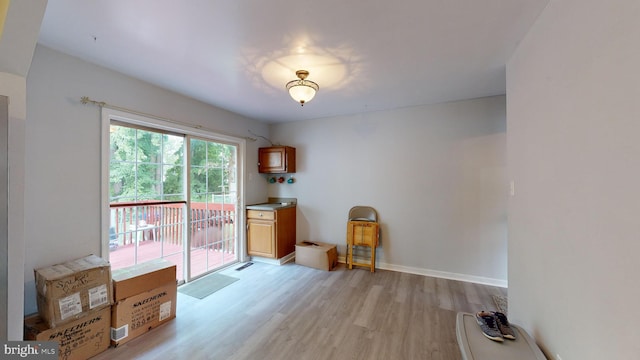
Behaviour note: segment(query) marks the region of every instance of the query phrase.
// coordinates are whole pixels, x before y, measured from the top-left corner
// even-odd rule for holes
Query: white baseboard
[[[506,288],[508,287],[508,281],[506,280],[470,275],[420,268],[397,265],[380,262],[376,262],[376,268],[380,269],[400,272],[446,279],[453,280],[462,281],[480,284]],[[362,259],[354,257],[354,261],[367,263],[369,259]],[[338,256],[338,262],[342,263],[346,263],[345,256]]]

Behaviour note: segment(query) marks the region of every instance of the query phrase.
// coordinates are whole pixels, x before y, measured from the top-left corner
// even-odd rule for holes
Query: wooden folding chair
[[[379,241],[379,229],[378,216],[376,210],[371,207],[365,206],[355,206],[350,209],[349,214],[347,228],[347,254],[346,261],[349,269],[352,269],[354,265],[369,267],[371,272],[375,272],[375,254]],[[354,246],[365,246],[370,248],[371,252],[370,263],[353,262],[353,254]]]

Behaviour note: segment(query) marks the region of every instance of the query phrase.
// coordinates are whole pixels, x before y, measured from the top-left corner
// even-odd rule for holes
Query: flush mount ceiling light
[[[305,70],[299,70],[295,72],[299,80],[294,80],[287,83],[286,87],[290,95],[295,101],[299,102],[303,106],[307,102],[311,100],[315,95],[319,88],[318,84],[312,81],[306,80],[306,79],[309,74],[309,72]]]

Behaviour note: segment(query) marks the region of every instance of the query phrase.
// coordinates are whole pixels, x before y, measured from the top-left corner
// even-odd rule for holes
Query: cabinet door
[[[276,147],[259,148],[259,173],[291,173],[295,172],[295,148],[284,146],[274,146]]]
[[[251,255],[275,258],[275,222],[259,220],[249,219],[248,224],[247,238],[248,242],[248,253]]]

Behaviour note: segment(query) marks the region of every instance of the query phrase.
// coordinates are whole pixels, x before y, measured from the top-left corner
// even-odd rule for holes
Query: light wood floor
[[[241,279],[202,300],[178,293],[177,319],[117,348],[110,348],[93,359],[358,359],[439,359],[454,360],[461,359],[455,335],[455,316],[458,311],[473,312],[484,309],[495,310],[492,295],[506,295],[506,289],[469,283],[382,270],[372,274],[366,269],[346,270],[343,263],[331,273],[289,263],[282,266],[255,263],[242,271],[235,271],[236,266],[222,272]]]

